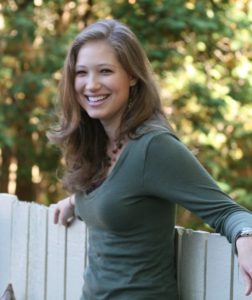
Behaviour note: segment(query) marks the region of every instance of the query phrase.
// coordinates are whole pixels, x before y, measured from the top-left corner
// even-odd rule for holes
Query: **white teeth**
[[[107,98],[107,96],[87,96],[88,101],[93,102],[101,101]]]

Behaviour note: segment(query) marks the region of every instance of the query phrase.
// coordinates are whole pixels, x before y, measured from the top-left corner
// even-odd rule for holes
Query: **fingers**
[[[244,280],[245,288],[245,295],[247,296],[251,294],[252,290],[252,279],[250,275],[243,269],[240,269],[242,275]]]
[[[75,218],[73,217],[69,218],[67,221],[67,225],[65,226],[69,226],[74,222]]]
[[[70,226],[73,222],[74,221],[74,217],[67,218],[62,216],[62,217],[59,216],[57,220],[57,223],[54,223],[56,224],[58,223],[64,225],[66,227]]]
[[[61,222],[60,223],[66,227],[69,225],[68,222],[68,220],[67,219],[62,217]]]
[[[252,249],[252,237],[242,237],[237,239],[236,243],[238,254],[238,259],[240,270],[243,276],[245,285],[245,295],[247,296],[251,294],[252,292],[252,263],[251,259]]]
[[[53,220],[54,224],[61,224],[65,226],[69,226],[72,222],[74,218],[74,204],[69,202],[69,197],[60,201],[59,201],[56,207],[54,212],[54,216]]]
[[[67,220],[66,220],[62,214],[63,214],[61,210],[58,208],[56,208],[54,214],[54,224],[63,224],[61,225],[67,226],[68,224]]]
[[[57,224],[59,220],[60,209],[58,207],[55,209],[54,216],[54,224]]]
[[[62,210],[58,207],[55,209],[54,216],[54,224],[61,224],[65,226],[67,226],[67,222],[66,218],[65,218]]]
[[[245,273],[244,276],[245,286],[246,284],[245,295],[247,296],[251,294],[252,290],[252,278],[248,275],[250,274]]]

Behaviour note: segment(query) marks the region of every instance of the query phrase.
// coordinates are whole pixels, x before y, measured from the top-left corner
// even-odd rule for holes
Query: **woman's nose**
[[[98,77],[94,75],[90,74],[87,78],[86,87],[87,90],[96,90],[100,88],[100,83]]]

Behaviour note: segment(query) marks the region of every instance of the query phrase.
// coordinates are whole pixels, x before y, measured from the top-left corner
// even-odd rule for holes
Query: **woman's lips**
[[[107,99],[109,95],[101,95],[97,96],[86,96],[86,97],[88,101],[88,102],[93,103],[95,103],[102,102]]]

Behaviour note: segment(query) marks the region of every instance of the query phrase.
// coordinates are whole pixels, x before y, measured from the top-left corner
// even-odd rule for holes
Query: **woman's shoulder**
[[[142,125],[137,128],[135,138],[140,140],[143,141],[150,141],[155,137],[159,136],[160,135],[167,135],[178,140],[180,140],[179,139],[172,127],[169,124],[169,123],[164,120],[157,118],[153,118],[144,122]]]

